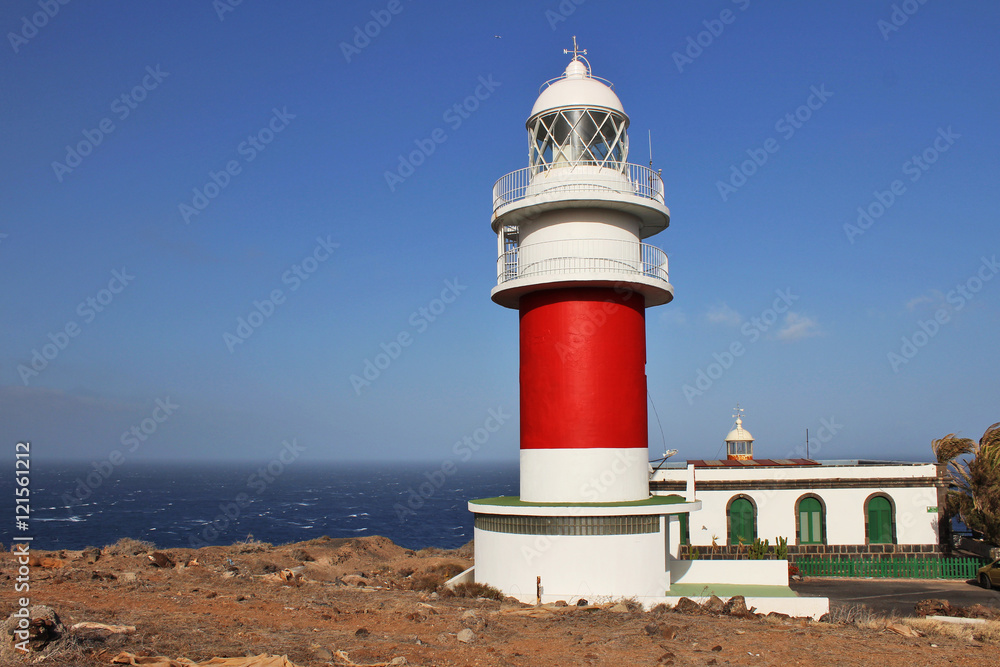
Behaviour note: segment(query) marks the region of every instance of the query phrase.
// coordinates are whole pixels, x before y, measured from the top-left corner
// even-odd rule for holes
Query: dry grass
[[[984,623],[954,623],[925,618],[906,618],[901,622],[930,636],[942,636],[950,638],[994,644],[1000,644],[1000,622],[994,621],[988,621]]]
[[[884,627],[887,622],[894,622],[899,619],[895,614],[887,615],[879,613],[864,604],[833,607],[829,613],[829,622],[855,626],[864,629],[879,629]]]
[[[104,548],[104,552],[109,555],[120,556],[133,556],[151,552],[156,550],[155,544],[148,541],[141,541],[126,537],[119,540],[115,543]]]
[[[505,596],[500,590],[486,584],[470,582],[457,584],[450,589],[445,589],[442,593],[443,597],[448,597],[447,593],[451,592],[455,597],[468,598],[483,598],[500,601],[503,601]]]

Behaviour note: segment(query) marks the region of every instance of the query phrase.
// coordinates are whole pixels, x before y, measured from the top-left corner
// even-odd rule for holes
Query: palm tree
[[[1000,421],[988,428],[978,443],[966,438],[959,438],[953,433],[932,442],[932,448],[939,463],[947,465],[949,487],[944,515],[949,527],[952,515],[959,515],[968,527],[984,534],[987,540],[1000,545]],[[959,457],[972,455],[971,459],[963,460]]]
[[[960,514],[963,500],[971,495],[968,473],[959,458],[972,453],[976,443],[968,438],[959,438],[953,432],[941,438],[932,441],[931,446],[938,463],[945,465],[949,485],[943,510],[943,520],[939,530],[942,543],[949,543],[951,535],[951,523],[953,517]]]

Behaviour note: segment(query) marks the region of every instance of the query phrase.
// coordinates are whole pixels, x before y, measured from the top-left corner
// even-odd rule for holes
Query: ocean
[[[104,546],[125,537],[150,541],[161,548],[194,547],[231,544],[249,537],[276,544],[307,540],[326,535],[331,537],[384,536],[411,550],[428,547],[457,548],[473,538],[473,517],[466,507],[468,499],[518,494],[517,463],[444,465],[431,462],[382,464],[295,463],[282,468],[272,463],[270,470],[264,464],[127,463],[114,469],[96,470],[93,464],[33,465],[30,477],[30,514],[27,532],[16,530],[14,514],[0,528],[0,541],[9,549],[13,535],[33,536],[33,548],[51,550]],[[0,497],[9,508],[15,504],[12,470],[0,482]]]

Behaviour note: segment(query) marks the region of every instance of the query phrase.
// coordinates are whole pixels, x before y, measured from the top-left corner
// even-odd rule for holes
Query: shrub
[[[450,579],[464,571],[466,568],[459,564],[450,562],[433,566],[427,571],[431,573],[440,574],[446,580]]]
[[[500,601],[504,600],[504,594],[497,588],[481,583],[468,582],[458,584],[451,588],[455,596],[466,598],[485,598]]]
[[[415,590],[435,592],[441,587],[445,580],[443,576],[439,574],[425,572],[413,576],[410,583],[411,590]]]
[[[132,538],[124,537],[113,544],[105,547],[105,552],[110,555],[120,556],[127,555],[132,556],[154,551],[157,547],[152,542],[136,540]]]

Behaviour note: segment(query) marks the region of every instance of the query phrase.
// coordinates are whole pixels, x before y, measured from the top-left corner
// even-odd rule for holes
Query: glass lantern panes
[[[541,171],[556,167],[568,167],[580,165],[590,165],[623,170],[627,159],[628,140],[626,130],[628,123],[627,118],[617,113],[589,108],[566,108],[537,117],[530,128],[530,165]]]

